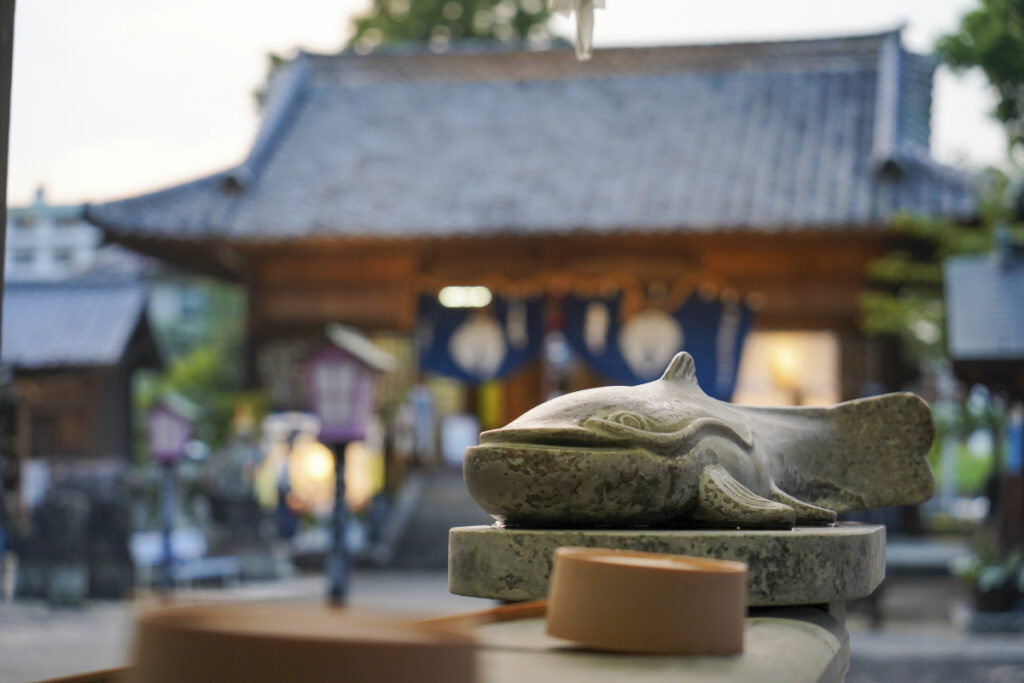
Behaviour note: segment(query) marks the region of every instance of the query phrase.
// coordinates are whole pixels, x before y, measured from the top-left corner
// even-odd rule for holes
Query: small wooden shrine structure
[[[50,485],[69,480],[100,486],[107,485],[132,461],[133,427],[131,420],[132,373],[139,368],[158,368],[163,363],[146,318],[146,294],[142,285],[136,281],[73,280],[57,282],[8,282],[5,287],[2,362],[5,372],[2,416],[8,440],[5,445],[17,462],[23,492],[34,506]]]

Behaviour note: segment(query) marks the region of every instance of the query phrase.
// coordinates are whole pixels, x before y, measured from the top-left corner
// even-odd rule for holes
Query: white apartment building
[[[39,188],[34,203],[28,206],[8,207],[5,258],[5,279],[21,281],[60,280],[76,275],[94,266],[101,237],[100,231],[82,219],[82,205],[51,205],[46,202],[44,188]]]

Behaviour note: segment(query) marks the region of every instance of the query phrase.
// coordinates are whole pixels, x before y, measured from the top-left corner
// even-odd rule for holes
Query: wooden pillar
[[[2,310],[4,271],[4,261],[2,257],[5,253],[6,222],[8,149],[11,95],[15,0],[0,0],[0,326],[2,326]],[[4,505],[3,487],[0,483],[0,505]],[[0,552],[0,562],[2,562],[2,552]],[[25,461],[19,461],[20,466]]]
[[[1007,430],[1009,434],[1009,451],[1004,453],[1003,483],[998,514],[999,525],[998,529],[1001,547],[1008,550],[1019,548],[1024,544],[1024,464],[1021,451],[1024,438],[1024,407],[1019,403],[1012,403],[1008,412]],[[1002,430],[996,429],[993,434],[997,443],[1004,443],[1003,438],[1008,434]]]
[[[262,311],[262,301],[263,291],[259,275],[260,271],[261,261],[254,258],[245,272],[244,279],[244,285],[246,294],[245,315],[245,329],[242,352],[243,356],[243,385],[245,389],[250,390],[260,387],[262,383],[259,373],[259,349],[263,340],[262,333],[263,322]]]
[[[11,95],[11,85],[15,0],[0,0],[0,220],[0,254],[5,253],[5,245],[6,223],[8,148]],[[0,301],[2,301],[3,287],[4,260],[0,257]]]
[[[503,385],[503,411],[504,419],[503,424],[507,424],[523,413],[544,401],[541,391],[541,362],[535,359],[531,361],[508,378]]]
[[[32,441],[32,406],[25,397],[21,397],[17,403],[16,413],[17,454],[19,473],[19,478],[25,476],[26,464],[31,456],[33,446]],[[27,514],[21,496],[21,486],[19,485],[15,492],[14,508],[19,516]],[[22,524],[27,520],[21,519]]]
[[[862,396],[865,382],[870,377],[868,342],[863,336],[851,331],[837,333],[839,345],[839,358],[840,364],[839,371],[841,400],[848,400]]]

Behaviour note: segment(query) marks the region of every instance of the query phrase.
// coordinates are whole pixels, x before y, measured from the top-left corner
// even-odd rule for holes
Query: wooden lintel
[[[332,289],[304,287],[277,287],[264,290],[261,303],[259,324],[263,326],[280,326],[284,324],[303,326],[340,322],[370,330],[410,330],[415,321],[414,300],[409,289],[400,284],[389,287]]]
[[[326,322],[341,321],[368,329],[410,331],[415,322],[415,293],[451,284],[484,284],[505,291],[520,289],[551,291],[582,282],[641,286],[661,282],[671,287],[702,283],[731,288],[744,295],[760,294],[765,306],[759,317],[760,327],[853,329],[859,314],[858,298],[864,282],[866,264],[883,246],[882,235],[820,231],[816,233],[765,233],[608,235],[580,234],[556,237],[539,235],[364,243],[285,244],[249,251],[250,335],[273,329],[311,329]]]
[[[264,257],[260,259],[258,268],[259,276],[267,286],[295,286],[343,284],[349,286],[378,282],[389,283],[406,280],[414,275],[417,266],[415,256],[406,253],[386,254],[348,254],[340,255],[285,252],[276,258]]]

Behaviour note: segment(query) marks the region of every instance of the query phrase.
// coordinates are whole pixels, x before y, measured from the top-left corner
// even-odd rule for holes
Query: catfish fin
[[[764,498],[751,491],[737,480],[722,465],[711,465],[703,471],[698,486],[698,497],[697,504],[691,515],[694,520],[716,527],[777,528],[788,528],[793,526],[795,521],[795,512],[790,506]]]
[[[837,514],[832,510],[807,503],[798,499],[783,491],[773,484],[770,496],[771,500],[791,507],[795,513],[795,520],[797,524],[827,524],[836,522]]]
[[[686,352],[680,352],[675,355],[662,375],[661,379],[668,381],[684,381],[696,383],[695,363],[691,355]]]

